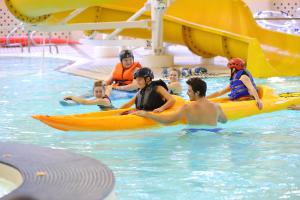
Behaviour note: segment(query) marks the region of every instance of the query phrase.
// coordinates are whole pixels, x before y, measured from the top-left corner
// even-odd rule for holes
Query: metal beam
[[[87,9],[88,8],[80,8],[78,9],[77,9],[70,13],[69,15],[64,18],[59,22],[57,23],[60,24],[64,24],[66,23],[81,13]]]
[[[151,26],[151,20],[139,20],[141,21],[123,22],[111,22],[91,23],[83,23],[69,24],[49,25],[30,25],[25,27],[25,29],[33,31],[43,31],[47,32],[64,31],[88,30],[109,30],[119,28],[139,28],[143,29],[152,27]]]
[[[126,46],[141,47],[139,46],[147,47],[151,46],[151,42],[149,38],[149,40],[138,39],[120,40],[96,40],[86,39],[82,39],[78,41],[82,44],[97,46]]]

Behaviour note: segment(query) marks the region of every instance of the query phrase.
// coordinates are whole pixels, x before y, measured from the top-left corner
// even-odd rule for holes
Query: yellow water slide
[[[247,60],[247,67],[255,77],[286,76],[295,76],[300,75],[300,37],[268,30],[262,28],[257,25],[248,6],[242,0],[175,0],[168,9],[164,18],[164,41],[172,43],[185,45],[193,52],[198,55],[209,58],[219,55],[226,57],[240,57]],[[6,4],[9,9],[16,17],[24,22],[36,24],[41,23],[50,25],[58,23],[69,14],[76,9],[81,8],[88,8],[67,23],[101,22],[116,21],[121,21],[126,20],[145,4],[146,0],[5,0]],[[139,38],[150,38],[151,34],[151,30],[141,29],[128,29],[121,32],[121,35],[129,36]],[[150,12],[139,18],[142,19],[149,18]]]

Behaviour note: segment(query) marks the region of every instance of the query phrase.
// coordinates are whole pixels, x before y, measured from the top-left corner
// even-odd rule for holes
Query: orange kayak
[[[111,131],[120,130],[143,129],[156,127],[160,126],[160,124],[152,120],[134,115],[120,115],[121,113],[131,109],[121,109],[117,110],[97,112],[82,114],[58,116],[38,115],[31,116],[34,118],[54,128],[65,131]],[[284,109],[293,104],[300,104],[300,96],[295,97],[291,96],[283,97],[276,95],[272,89],[264,86],[260,86],[259,93],[264,105],[263,110],[259,110],[256,106],[256,102],[254,100],[240,101],[231,101],[227,98],[220,98],[210,99],[212,101],[220,104],[228,119],[233,120],[250,116]],[[159,114],[160,115],[164,115],[174,111],[184,104],[189,102],[180,97],[176,96],[176,104],[171,108]],[[182,120],[173,124],[184,123],[186,122]]]

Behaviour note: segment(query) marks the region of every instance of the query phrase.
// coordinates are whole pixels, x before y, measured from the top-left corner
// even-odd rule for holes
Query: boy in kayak
[[[247,70],[246,69],[245,64],[243,60],[239,58],[233,58],[228,62],[227,67],[230,68],[231,72],[230,83],[225,89],[221,90],[207,96],[207,98],[215,98],[227,93],[230,92],[229,96],[232,101],[241,100],[247,100],[254,99],[256,102],[257,107],[261,110],[263,108],[263,104],[259,97],[256,86],[252,77],[249,71]]]
[[[112,73],[106,82],[106,85],[112,85],[113,89],[125,91],[133,91],[138,89],[138,87],[135,81],[134,80],[133,76],[136,70],[140,69],[141,67],[140,63],[136,62],[134,62],[134,58],[133,53],[129,50],[124,50],[119,53],[120,62],[115,67]]]
[[[181,107],[176,111],[167,115],[158,115],[143,111],[138,111],[133,114],[148,118],[161,123],[170,123],[175,122],[182,119],[186,119],[188,124],[195,125],[209,125],[213,126],[217,125],[217,122],[225,123],[227,120],[227,118],[218,104],[211,102],[205,97],[207,88],[206,82],[196,76],[195,78],[191,78],[187,81],[188,87],[187,95],[189,96],[191,103],[186,104]]]
[[[96,81],[94,84],[93,91],[95,99],[85,99],[80,97],[72,96],[67,96],[63,99],[66,100],[71,100],[77,103],[85,105],[98,105],[101,110],[107,110],[112,108],[112,104],[110,98],[109,98],[111,91],[111,86],[107,86],[107,88],[105,88],[105,86],[103,82],[101,81]]]
[[[161,80],[155,81],[153,81],[154,77],[153,72],[148,68],[142,68],[137,71],[136,71],[134,75],[134,79],[135,79],[139,88],[139,90],[135,97],[134,97],[128,102],[121,107],[122,108],[128,108],[135,104],[137,110],[141,110],[152,111],[158,113],[163,111],[173,106],[175,102],[174,96],[173,98],[172,95],[168,93],[168,88],[166,84]]]
[[[168,88],[170,93],[175,95],[179,95],[182,91],[182,87],[179,81],[180,73],[180,71],[178,69],[172,68],[169,75],[169,79]]]

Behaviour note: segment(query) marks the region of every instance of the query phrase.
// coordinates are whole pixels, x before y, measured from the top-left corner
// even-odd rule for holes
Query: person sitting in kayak
[[[155,81],[153,81],[154,77],[153,72],[148,68],[142,68],[135,72],[134,77],[138,85],[139,89],[135,97],[134,97],[128,102],[121,107],[122,108],[128,108],[135,104],[137,110],[141,110],[152,111],[158,113],[159,113],[173,106],[175,102],[174,96],[173,98],[172,95],[168,93],[168,88],[166,84],[161,80]]]
[[[166,124],[175,122],[184,119],[186,120],[188,124],[195,125],[206,125],[215,126],[219,122],[223,123],[227,122],[227,118],[223,112],[219,104],[214,103],[210,101],[205,97],[206,95],[207,86],[205,81],[198,77],[194,77],[187,80],[188,88],[187,95],[189,96],[191,103],[185,104],[176,111],[171,113],[167,115],[158,115],[143,111],[138,111],[133,114],[143,117],[149,118],[155,121],[162,123],[166,123]]]
[[[134,58],[133,53],[129,50],[124,50],[119,53],[120,62],[115,67],[112,73],[106,82],[106,85],[112,85],[113,89],[125,91],[134,91],[138,89],[138,87],[135,81],[134,80],[133,76],[136,70],[140,69],[141,67],[140,63],[136,62],[134,62]]]
[[[246,69],[245,64],[243,60],[239,58],[233,58],[228,62],[227,67],[230,68],[231,72],[230,83],[225,89],[221,90],[207,96],[207,98],[213,98],[218,97],[222,95],[231,91],[230,95],[229,93],[229,98],[234,101],[237,100],[241,100],[254,99],[256,102],[257,107],[261,110],[263,108],[263,104],[260,98],[259,97],[255,83],[253,78],[249,71]]]
[[[109,98],[111,91],[111,86],[107,86],[106,89],[104,83],[101,81],[96,81],[94,84],[93,91],[95,99],[84,99],[79,97],[73,96],[67,96],[63,99],[66,100],[71,100],[77,103],[85,105],[98,105],[101,110],[108,110],[112,108],[112,104],[110,98]]]
[[[178,95],[181,94],[182,90],[182,87],[179,81],[180,73],[181,72],[177,69],[173,68],[170,71],[169,78],[168,89],[169,87],[169,92],[172,94]]]

